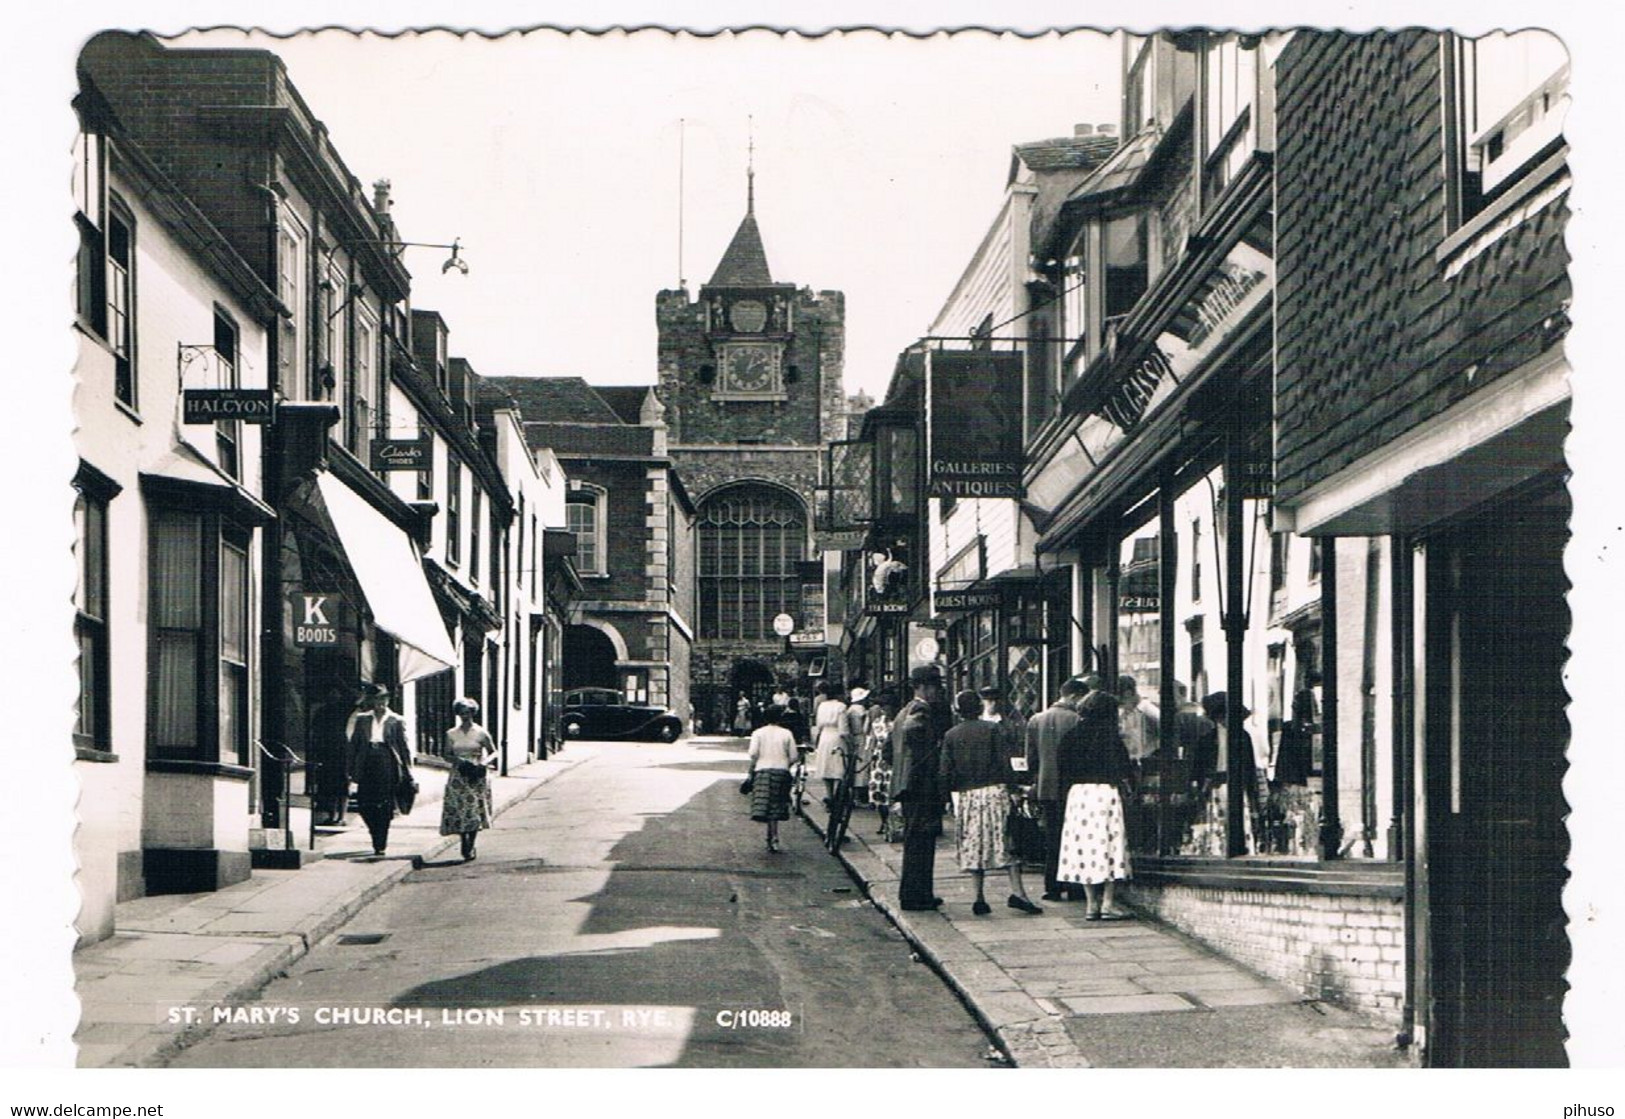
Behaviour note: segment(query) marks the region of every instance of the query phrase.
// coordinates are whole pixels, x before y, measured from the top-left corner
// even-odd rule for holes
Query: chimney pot
[[[392,183],[386,178],[380,178],[373,183],[374,193],[373,205],[376,212],[382,215],[387,213],[391,205],[390,192]]]

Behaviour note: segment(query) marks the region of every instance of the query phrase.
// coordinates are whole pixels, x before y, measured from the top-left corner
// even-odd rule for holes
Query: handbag
[[[419,790],[418,783],[413,779],[408,779],[396,787],[396,806],[400,814],[404,815],[409,814],[413,807]]]
[[[746,795],[752,793],[754,786],[754,772],[745,778],[741,783],[739,787],[739,793]]]
[[[486,767],[474,761],[459,758],[455,760],[456,773],[466,782],[476,783],[483,779],[486,773]]]

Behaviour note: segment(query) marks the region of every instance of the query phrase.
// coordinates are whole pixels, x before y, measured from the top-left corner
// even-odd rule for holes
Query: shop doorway
[[[1564,490],[1554,485],[1426,540],[1423,778],[1426,903],[1418,915],[1427,939],[1424,997],[1429,1063],[1438,1067],[1545,1067],[1566,1065],[1561,1011],[1570,952],[1561,895],[1568,846],[1562,790],[1568,734],[1562,673],[1569,622],[1562,558],[1569,508]]]
[[[620,690],[621,684],[616,671],[617,654],[614,644],[608,635],[595,627],[583,625],[570,625],[565,633],[563,663],[563,688],[567,691],[584,687],[593,687]]]

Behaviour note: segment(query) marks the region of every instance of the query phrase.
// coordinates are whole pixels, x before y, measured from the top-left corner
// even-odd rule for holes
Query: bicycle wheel
[[[851,786],[846,780],[838,784],[830,806],[830,812],[826,830],[826,846],[832,853],[837,851],[846,834],[851,812],[852,802]]]

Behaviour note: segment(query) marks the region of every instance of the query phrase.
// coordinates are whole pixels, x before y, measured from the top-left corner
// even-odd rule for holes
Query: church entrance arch
[[[741,659],[734,662],[730,689],[733,707],[737,708],[738,700],[741,695],[750,699],[752,706],[752,725],[760,725],[761,714],[770,703],[777,686],[771,667],[763,661],[752,659]]]
[[[563,663],[563,688],[567,691],[584,687],[595,687],[619,690],[620,686],[616,669],[617,649],[610,636],[596,627],[578,624],[569,626],[565,633]]]

